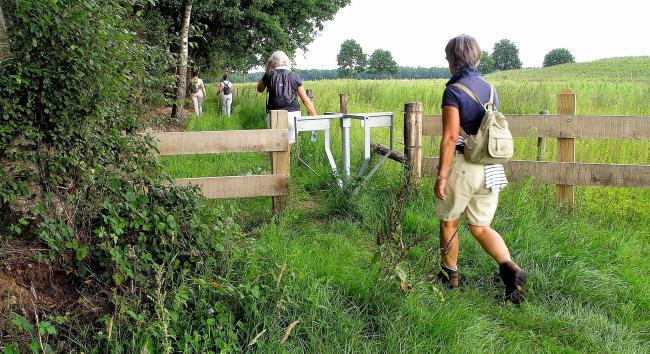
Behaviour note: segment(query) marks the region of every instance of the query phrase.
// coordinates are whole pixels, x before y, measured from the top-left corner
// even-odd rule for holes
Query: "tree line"
[[[488,74],[497,71],[517,69],[522,68],[522,63],[519,57],[519,49],[513,42],[507,39],[503,39],[494,44],[492,53],[482,50],[481,62],[478,68],[482,74]],[[547,67],[562,64],[575,62],[575,58],[567,48],[557,48],[550,51],[544,56],[543,67]]]
[[[448,68],[444,67],[409,67],[397,66],[397,72],[390,77],[396,79],[442,79],[449,78],[451,75]],[[294,69],[294,71],[300,75],[302,79],[307,81],[330,80],[334,80],[340,78],[339,70],[335,69]],[[256,82],[260,80],[264,73],[260,71],[247,74],[233,74],[231,78],[235,82]],[[367,72],[363,72],[357,75],[357,79],[369,80],[382,78],[382,76]]]
[[[342,42],[337,58],[338,69],[334,70],[300,70],[301,74],[305,80],[318,80],[342,78],[369,79],[389,78],[404,79],[415,79],[448,78],[450,74],[448,68],[440,67],[425,68],[419,67],[415,68],[398,66],[390,51],[382,49],[376,49],[372,54],[367,55],[359,43],[353,39],[349,39]],[[492,54],[482,50],[481,62],[478,68],[482,74],[488,74],[497,71],[519,69],[523,66],[519,56],[519,49],[511,40],[503,39],[494,44]],[[547,53],[544,59],[544,67],[574,62],[575,60],[572,54],[565,48],[556,48]],[[253,74],[249,79],[255,79],[260,74]]]

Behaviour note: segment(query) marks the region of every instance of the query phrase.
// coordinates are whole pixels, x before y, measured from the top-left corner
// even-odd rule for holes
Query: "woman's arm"
[[[299,86],[297,92],[302,101],[306,108],[310,116],[315,116],[316,114],[313,104],[311,100],[307,95],[304,86],[300,85],[302,86]]]
[[[440,157],[438,173],[438,178],[436,182],[435,189],[436,196],[443,200],[447,199],[444,193],[444,190],[451,167],[451,163],[454,157],[456,142],[458,138],[460,130],[460,116],[458,108],[451,106],[444,106],[442,115],[443,131],[440,147]]]
[[[263,79],[260,79],[257,85],[257,91],[260,93],[264,92],[264,91],[266,88],[265,83],[264,85]]]
[[[267,63],[266,66],[264,75],[259,81],[257,85],[257,91],[260,93],[264,92],[265,88],[266,90],[266,86],[264,83],[264,76],[265,76],[269,74],[273,69],[271,63]]]
[[[204,83],[201,79],[201,88],[203,92],[205,98],[207,98],[207,91]]]

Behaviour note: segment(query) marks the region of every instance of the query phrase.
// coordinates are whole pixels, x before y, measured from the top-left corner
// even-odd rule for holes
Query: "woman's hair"
[[[191,70],[192,72],[192,76],[194,76],[198,77],[199,75],[199,70],[197,69],[193,69]]]
[[[447,61],[454,65],[456,69],[461,70],[468,68],[475,68],[479,65],[481,57],[481,50],[476,41],[472,36],[463,34],[449,40],[445,49]]]
[[[274,68],[285,66],[291,68],[292,65],[290,60],[288,56],[282,51],[276,51],[272,53],[267,62]]]
[[[228,74],[224,74],[223,76],[223,80],[227,80],[228,76]]]

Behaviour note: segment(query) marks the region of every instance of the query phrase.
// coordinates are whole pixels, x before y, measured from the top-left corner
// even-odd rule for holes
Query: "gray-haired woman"
[[[466,162],[463,155],[464,140],[460,133],[461,126],[466,134],[473,135],[477,133],[485,112],[484,104],[492,100],[493,105],[498,106],[498,97],[492,85],[482,79],[477,69],[481,56],[481,51],[475,39],[467,35],[460,35],[450,40],[445,48],[446,56],[452,76],[444,92],[442,102],[443,135],[440,147],[440,160],[437,179],[435,186],[435,193],[438,198],[436,213],[440,219],[441,272],[437,277],[449,287],[459,287],[457,264],[459,243],[458,228],[460,215],[464,214],[471,233],[489,255],[498,263],[501,278],[506,287],[505,298],[514,303],[519,303],[524,300],[524,296],[527,273],[512,261],[508,248],[500,234],[490,227],[497,207],[499,192],[507,183],[503,165],[481,165]]]
[[[289,112],[289,118],[288,122],[289,132],[289,144],[293,144],[295,140],[294,118],[301,116],[300,106],[297,99],[299,97],[305,106],[309,115],[316,115],[314,107],[311,101],[307,95],[300,76],[291,71],[291,62],[287,55],[281,51],[275,51],[268,59],[266,68],[266,72],[257,85],[257,91],[261,93],[267,90],[269,94],[266,106],[267,114],[267,127],[270,127],[270,116],[269,112],[272,110],[285,110]]]

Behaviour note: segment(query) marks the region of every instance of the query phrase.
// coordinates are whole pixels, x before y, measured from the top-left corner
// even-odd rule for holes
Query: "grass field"
[[[375,245],[377,230],[383,226],[401,183],[401,167],[389,161],[355,197],[328,186],[328,178],[318,178],[292,160],[291,205],[279,220],[272,217],[270,197],[210,202],[211,206],[233,218],[246,231],[245,243],[228,251],[226,275],[223,281],[245,290],[237,302],[241,311],[224,322],[237,323],[235,333],[216,332],[186,348],[202,351],[228,349],[227,340],[249,350],[263,352],[319,353],[360,352],[635,352],[650,352],[650,228],[649,189],[577,188],[577,209],[569,213],[555,208],[553,187],[529,181],[509,185],[503,192],[493,226],[505,237],[516,261],[530,273],[528,301],[519,308],[501,302],[502,286],[494,280],[496,266],[464,228],[460,232],[461,248],[459,260],[462,289],[450,291],[429,280],[438,263],[437,229],[431,180],[424,180],[420,193],[409,193],[397,235],[409,249],[400,259],[398,243]],[[568,86],[577,92],[578,114],[650,115],[650,89],[647,82],[620,79],[611,82],[580,77],[553,80],[521,81],[513,74],[503,73],[492,76],[506,113],[535,113],[543,109],[555,111],[555,93]],[[425,113],[437,113],[445,81],[340,81],[306,82],[314,91],[317,112],[338,111],[338,93],[349,94],[349,112],[394,111],[398,120],[399,133],[404,101],[424,101]],[[265,154],[219,155],[168,157],[162,159],[175,177],[192,177],[267,173],[270,166]],[[190,121],[189,130],[251,129],[264,127],[264,96],[254,93],[252,86],[240,85],[231,119],[218,115],[214,87],[210,87],[205,117]],[[579,141],[577,161],[650,164],[649,142]],[[308,136],[301,137],[302,152],[323,176],[327,173],[326,161],[320,149],[322,142],[311,143]],[[534,138],[517,140],[518,158],[535,157]],[[206,332],[199,320],[186,325],[184,338]],[[294,321],[299,321],[284,344],[279,344],[287,327]],[[186,308],[187,316],[201,318],[204,309]],[[436,142],[428,141],[424,154],[436,155]],[[553,160],[556,153],[550,142],[544,158]],[[360,161],[359,148],[353,155],[353,166]],[[335,158],[340,158],[340,144],[334,144]],[[400,279],[409,284],[407,292],[400,287]],[[247,344],[264,331],[255,344],[247,348]],[[359,147],[360,137],[355,134],[353,146]],[[555,75],[554,68],[538,75]],[[335,128],[333,141],[338,142],[339,133]]]

